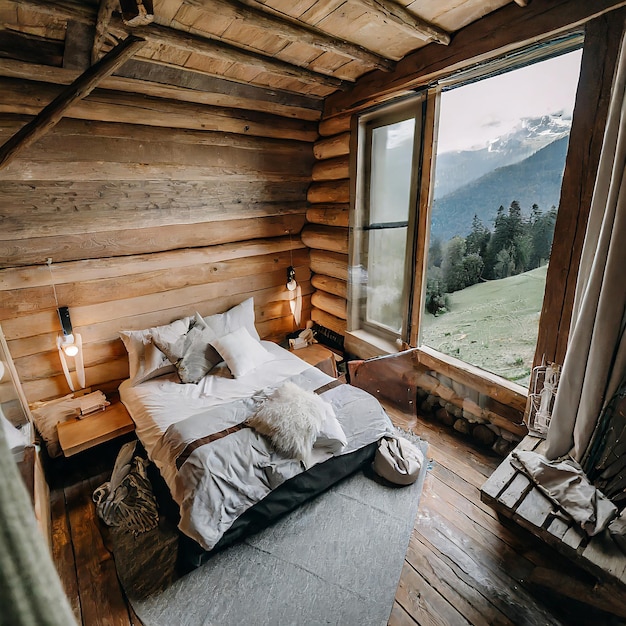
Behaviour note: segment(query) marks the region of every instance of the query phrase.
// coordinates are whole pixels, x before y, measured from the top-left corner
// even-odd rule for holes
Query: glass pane
[[[396,333],[400,333],[402,326],[405,258],[407,233],[407,227],[376,230],[369,231],[368,270],[368,280],[366,306],[366,318],[367,322],[380,325]]]
[[[415,125],[415,119],[409,119],[397,123],[372,129],[372,140],[369,220],[370,224],[389,222],[403,222],[408,220],[408,214],[411,183],[413,140]]]
[[[441,102],[424,316],[421,331],[423,343],[440,351],[527,386],[535,350],[539,320],[564,168],[581,56],[580,50],[450,90],[441,95]]]
[[[369,225],[374,226],[366,234],[364,244],[367,248],[364,252],[367,259],[367,276],[365,321],[398,334],[402,327],[406,244],[411,186],[412,161],[415,118],[405,120],[372,129],[369,192]]]

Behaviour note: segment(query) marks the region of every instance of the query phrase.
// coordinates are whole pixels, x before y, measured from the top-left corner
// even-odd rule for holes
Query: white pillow
[[[259,341],[253,338],[244,326],[232,332],[212,341],[211,343],[225,361],[232,374],[236,378],[241,377],[255,369],[264,363],[274,359],[273,355],[265,349]]]
[[[129,364],[131,385],[134,386],[157,376],[177,371],[175,367],[166,356],[152,341],[153,336],[159,336],[164,343],[174,343],[177,339],[186,334],[193,318],[186,317],[166,325],[140,330],[120,331],[120,335],[129,355]]]
[[[261,341],[255,326],[254,302],[252,297],[248,299],[230,309],[224,313],[212,315],[204,318],[205,323],[214,330],[217,337],[222,337],[237,330],[241,327],[245,327],[254,340]]]
[[[254,416],[247,420],[247,424],[263,435],[267,436],[274,447],[288,457],[300,460],[308,467],[313,446],[323,424],[332,408],[315,393],[303,389],[291,382],[286,382],[274,391],[264,402]]]
[[[173,343],[168,342],[161,334],[153,334],[152,339],[155,344],[167,357],[170,362],[174,364],[182,383],[197,383],[202,378],[216,365],[221,362],[222,358],[210,343],[217,338],[213,330],[206,324],[201,316],[196,313],[195,322],[186,334],[181,336]]]

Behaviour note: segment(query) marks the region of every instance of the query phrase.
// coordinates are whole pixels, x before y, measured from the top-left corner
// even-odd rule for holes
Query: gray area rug
[[[178,538],[175,530],[164,519],[157,529],[136,537],[129,533],[111,532],[111,538],[119,576],[131,605],[145,626],[238,626],[242,625],[303,626],[323,624],[381,626],[388,621],[414,522],[428,464],[426,460],[417,481],[408,487],[395,487],[375,481],[369,472],[359,472],[286,516],[268,528],[217,554],[191,573],[177,579],[174,570]],[[427,442],[417,442],[426,458]]]

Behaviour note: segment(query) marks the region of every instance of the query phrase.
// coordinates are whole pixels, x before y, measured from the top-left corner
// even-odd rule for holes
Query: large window
[[[364,123],[362,130],[363,153],[362,199],[356,256],[358,263],[352,274],[356,287],[355,300],[358,304],[357,321],[358,326],[389,337],[399,336],[405,329],[410,283],[410,264],[413,237],[412,232],[415,198],[414,179],[417,159],[416,148],[419,144],[420,121],[415,118],[420,110],[421,98]]]
[[[516,60],[506,60],[453,78],[431,89],[423,96],[437,102],[438,115],[422,117],[422,98],[405,104],[402,120],[375,113],[362,121],[360,140],[360,193],[357,197],[357,214],[362,215],[360,245],[361,284],[358,321],[351,317],[353,327],[383,332],[428,347],[527,386],[536,345],[538,326],[566,156],[581,57],[580,41],[568,40]],[[420,154],[431,147],[418,145],[432,123],[434,172],[429,190],[420,181]],[[422,302],[420,315],[411,315],[409,302]],[[406,295],[421,285],[423,293],[412,300]],[[418,204],[430,218],[417,220]],[[414,269],[422,267],[423,280],[416,280]],[[418,321],[419,328],[410,328],[411,319]],[[428,197],[426,203],[418,203],[419,195]],[[415,253],[425,255],[422,264]],[[554,56],[546,60],[545,49]]]

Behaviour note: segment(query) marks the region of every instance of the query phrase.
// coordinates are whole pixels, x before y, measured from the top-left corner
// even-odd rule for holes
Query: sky
[[[572,113],[580,66],[582,51],[578,50],[561,56],[442,93],[437,149],[439,153],[457,150],[473,149],[486,146],[489,142],[509,132],[524,118],[559,112],[563,112],[564,117],[570,117]]]

